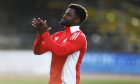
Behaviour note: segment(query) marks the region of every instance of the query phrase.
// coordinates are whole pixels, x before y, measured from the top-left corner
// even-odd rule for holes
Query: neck
[[[70,25],[73,26],[80,26],[80,24],[72,24],[74,25]]]
[[[64,26],[64,28],[67,27],[77,26],[81,26],[78,24],[74,24],[70,26]]]
[[[64,31],[66,28],[67,27],[77,26],[81,26],[78,24],[74,24],[70,26],[64,26],[63,27]]]

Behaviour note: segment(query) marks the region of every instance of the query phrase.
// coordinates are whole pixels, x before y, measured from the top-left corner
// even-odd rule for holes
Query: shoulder
[[[79,40],[86,41],[86,37],[84,33],[81,31],[77,31],[73,33],[72,34],[70,38],[70,40]]]
[[[83,32],[79,31],[75,31],[77,32],[72,33],[71,37],[69,38],[69,42],[75,44],[76,46],[80,46],[82,48],[86,46],[87,45],[87,41],[85,36]]]

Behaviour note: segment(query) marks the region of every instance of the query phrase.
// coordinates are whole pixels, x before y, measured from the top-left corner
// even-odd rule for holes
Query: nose
[[[66,14],[64,14],[63,17],[63,19],[66,19]]]

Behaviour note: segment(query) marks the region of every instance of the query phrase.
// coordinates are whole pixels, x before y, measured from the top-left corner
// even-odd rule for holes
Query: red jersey
[[[34,43],[33,50],[35,54],[39,55],[49,51],[51,51],[52,55],[51,68],[50,73],[50,77],[49,84],[80,84],[80,65],[82,61],[82,60],[87,48],[86,38],[84,34],[80,31],[79,26],[74,26],[70,27],[66,27],[64,31],[59,32],[55,33],[51,36],[50,37],[49,32],[46,32],[41,35],[37,35],[36,39]]]

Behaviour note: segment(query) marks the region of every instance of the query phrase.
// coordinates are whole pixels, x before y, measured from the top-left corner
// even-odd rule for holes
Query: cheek
[[[72,17],[67,17],[68,20],[72,20]]]
[[[72,17],[68,17],[68,20],[72,20],[73,22],[74,18]]]

